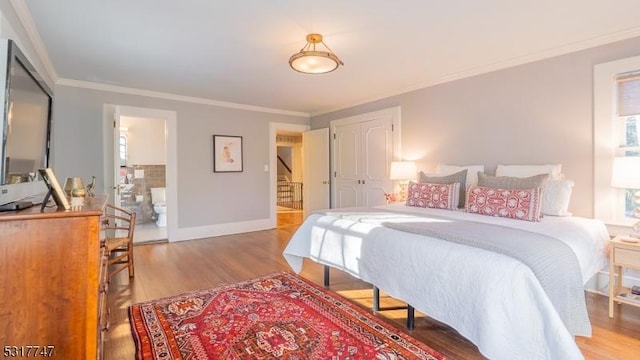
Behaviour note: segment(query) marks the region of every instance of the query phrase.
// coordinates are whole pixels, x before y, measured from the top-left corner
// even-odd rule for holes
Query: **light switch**
[[[134,178],[139,179],[144,178],[144,169],[134,169]]]
[[[264,165],[264,172],[268,172],[269,170],[269,166],[268,165]]]

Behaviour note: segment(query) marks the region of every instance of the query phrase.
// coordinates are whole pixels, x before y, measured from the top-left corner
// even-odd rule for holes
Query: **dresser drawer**
[[[614,261],[616,265],[631,266],[635,267],[640,268],[640,251],[632,250],[631,249],[615,248]]]

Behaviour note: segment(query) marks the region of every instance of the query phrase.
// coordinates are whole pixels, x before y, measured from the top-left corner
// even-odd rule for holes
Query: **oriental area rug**
[[[324,359],[418,359],[441,360],[447,359],[443,355],[382,321],[339,295],[330,292],[290,272],[279,272],[260,278],[133,305],[129,307],[129,317],[136,348],[136,359],[285,359],[289,360]]]

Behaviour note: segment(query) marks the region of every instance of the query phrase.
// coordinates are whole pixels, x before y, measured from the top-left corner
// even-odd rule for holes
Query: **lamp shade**
[[[390,174],[390,180],[415,180],[417,177],[417,171],[416,167],[415,162],[411,161],[395,161],[391,163]]]
[[[614,187],[628,189],[640,189],[640,157],[614,157],[611,185]]]
[[[313,51],[305,51],[293,55],[290,60],[290,66],[295,70],[303,73],[316,74],[328,73],[336,69],[339,65],[338,59],[332,54],[327,52]]]
[[[291,68],[301,73],[314,74],[322,74],[334,71],[339,66],[344,64],[328,47],[323,41],[322,35],[318,34],[309,34],[307,37],[307,43],[301,50],[290,57],[289,62]],[[317,46],[321,45],[328,51],[323,51],[317,50]]]

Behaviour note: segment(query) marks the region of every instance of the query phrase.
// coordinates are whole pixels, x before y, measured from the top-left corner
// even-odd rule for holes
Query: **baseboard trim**
[[[226,235],[272,229],[273,227],[270,218],[247,221],[212,225],[198,227],[178,228],[175,234],[169,238],[169,242],[173,242],[205,238]]]

